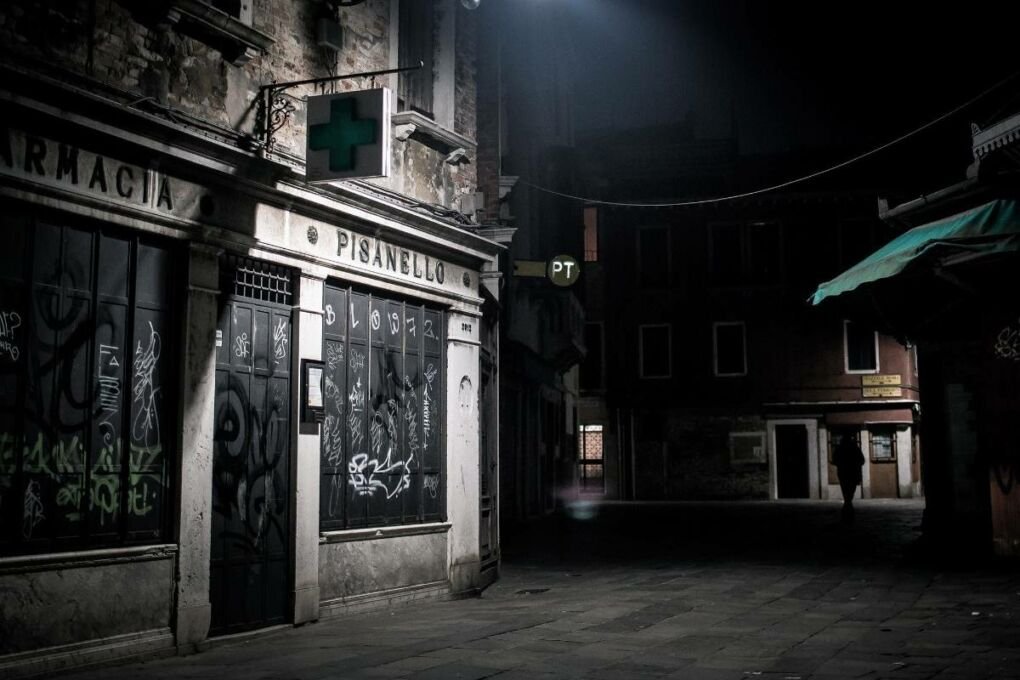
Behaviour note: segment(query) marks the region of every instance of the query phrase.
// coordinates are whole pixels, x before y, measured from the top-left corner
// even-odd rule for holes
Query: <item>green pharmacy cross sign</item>
[[[317,96],[308,98],[308,119],[306,149],[306,181],[315,183],[366,177],[383,177],[389,175],[390,139],[390,95],[386,87],[342,94]]]
[[[377,120],[359,120],[355,118],[356,113],[354,100],[348,97],[333,99],[330,103],[330,118],[328,123],[309,126],[308,137],[308,149],[315,151],[327,150],[329,154],[328,166],[330,171],[341,172],[353,170],[355,166],[355,147],[371,144],[376,141]]]

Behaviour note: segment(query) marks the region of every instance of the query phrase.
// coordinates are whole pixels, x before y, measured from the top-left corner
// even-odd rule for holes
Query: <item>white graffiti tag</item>
[[[1004,359],[1016,361],[1020,361],[1020,320],[1018,320],[1018,327],[1014,328],[1008,325],[1001,330],[997,336],[994,351],[997,357]]]
[[[425,488],[429,493],[432,498],[437,498],[439,487],[439,475],[426,475],[424,481]]]
[[[159,416],[157,400],[160,390],[155,381],[161,347],[160,336],[149,321],[150,332],[147,346],[143,348],[141,341],[137,343],[133,367],[134,371],[132,385],[133,400],[137,408],[132,429],[132,440],[141,446],[154,447],[160,446]]]
[[[43,504],[40,497],[39,485],[37,481],[33,480],[28,483],[25,491],[24,500],[23,519],[22,534],[25,539],[31,539],[35,527],[45,519],[43,508]]]
[[[16,312],[11,311],[7,312],[0,312],[0,357],[7,355],[12,362],[17,362],[20,356],[20,350],[15,335],[15,330],[20,327],[22,323],[20,315]]]
[[[234,348],[234,353],[237,358],[248,358],[250,354],[250,342],[247,333],[245,332],[240,335],[235,337]]]
[[[396,401],[390,399],[386,406],[385,418],[379,413],[375,414],[372,424],[371,444],[375,458],[369,458],[369,454],[361,453],[352,457],[348,465],[349,482],[358,496],[373,496],[378,492],[384,494],[387,499],[391,499],[410,487],[411,465],[415,456],[411,452],[406,460],[399,459],[398,422],[398,407]],[[379,457],[384,439],[384,427],[387,447],[385,458],[380,462]]]
[[[287,347],[288,341],[286,323],[283,319],[280,319],[273,333],[274,351],[274,359],[276,364],[285,359],[287,355]]]

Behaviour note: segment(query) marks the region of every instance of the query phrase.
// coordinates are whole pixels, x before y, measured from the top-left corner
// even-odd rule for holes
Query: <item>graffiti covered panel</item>
[[[327,308],[333,300],[351,299],[350,338],[335,332],[326,317],[323,354],[326,364],[325,416],[321,449],[321,526],[326,529],[425,521],[442,515],[440,431],[440,405],[442,350],[445,342],[439,335],[443,313],[410,303],[371,296],[327,285],[324,297]],[[338,438],[337,422],[344,425],[343,439]],[[345,484],[341,484],[340,469],[346,471]],[[341,379],[346,378],[346,384],[340,390]],[[424,334],[428,326],[431,338]],[[363,323],[367,331],[358,330]]]

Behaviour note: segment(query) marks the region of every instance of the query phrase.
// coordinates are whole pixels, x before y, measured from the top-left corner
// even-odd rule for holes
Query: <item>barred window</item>
[[[378,297],[328,283],[324,296],[324,398],[325,414],[321,435],[320,527],[324,530],[442,520],[444,516],[445,498],[443,429],[445,382],[445,340],[443,312],[424,305]]]
[[[163,541],[167,539],[171,504],[171,466],[175,427],[175,331],[172,268],[175,259],[169,245],[147,236],[126,235],[114,230],[20,217],[10,206],[3,206],[6,245],[0,251],[0,554],[47,552]]]
[[[605,492],[604,464],[604,448],[603,429],[602,425],[589,424],[580,426],[580,440],[578,465],[580,490],[584,492],[601,494]]]

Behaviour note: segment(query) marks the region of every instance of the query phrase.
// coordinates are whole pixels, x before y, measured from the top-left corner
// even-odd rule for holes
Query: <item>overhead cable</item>
[[[579,196],[550,189],[519,178],[518,182],[541,192],[593,205],[650,208],[688,207],[733,201],[771,192],[800,184],[843,168],[879,153],[916,135],[967,108],[1019,75],[1019,70],[996,83],[960,105],[932,120],[882,145],[832,166],[806,175],[777,184],[741,193],[718,197],[683,201],[661,202],[631,202],[602,200]]]

